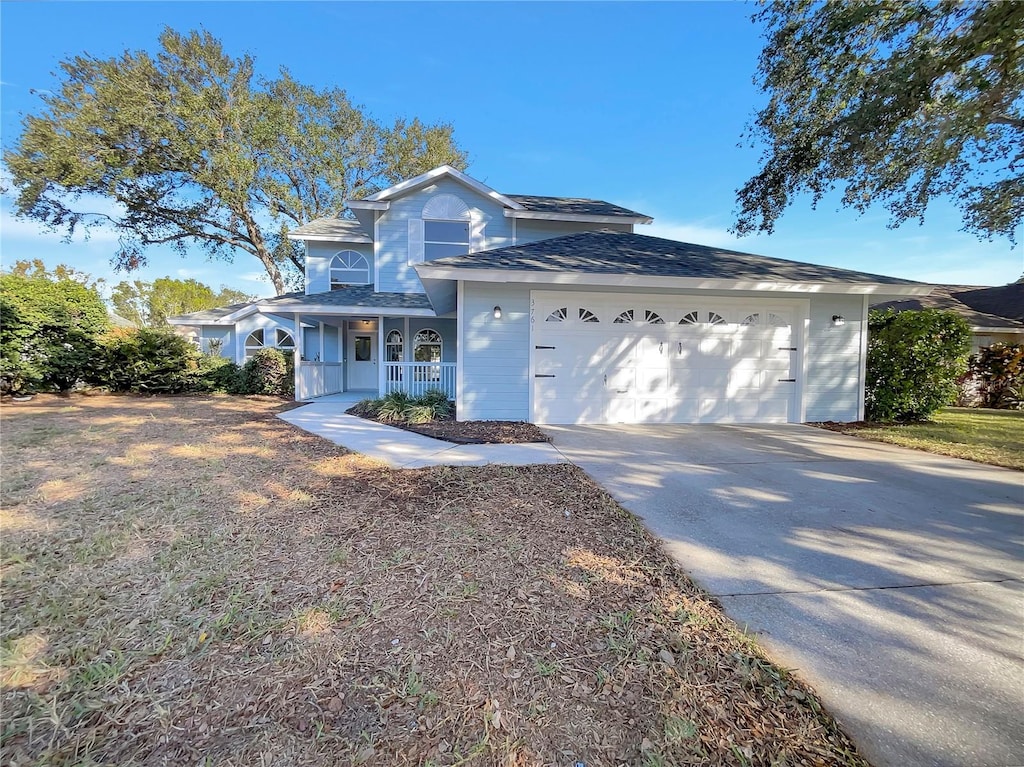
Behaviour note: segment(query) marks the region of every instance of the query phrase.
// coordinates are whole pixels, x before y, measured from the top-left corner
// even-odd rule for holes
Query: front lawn
[[[46,397],[0,406],[2,449],[3,622],[0,631],[3,762],[15,765],[153,764],[292,765],[620,764],[865,765],[804,684],[771,663],[670,561],[642,526],[571,465],[392,471],[275,419],[281,401],[219,398]]]
[[[1018,411],[966,408],[946,408],[935,414],[930,422],[904,425],[867,424],[830,424],[829,428],[849,434],[931,452],[1024,471],[1024,411]]]

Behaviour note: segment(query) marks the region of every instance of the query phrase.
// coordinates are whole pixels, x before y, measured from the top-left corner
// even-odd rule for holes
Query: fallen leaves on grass
[[[674,566],[642,526],[573,466],[450,468],[392,471],[274,419],[278,403],[220,398],[108,398],[30,402],[3,407],[4,487],[4,752],[11,764],[119,763],[525,765],[583,762],[589,766],[628,764],[862,765],[849,742],[801,683],[774,665]],[[82,487],[84,492],[44,492],[47,488]]]

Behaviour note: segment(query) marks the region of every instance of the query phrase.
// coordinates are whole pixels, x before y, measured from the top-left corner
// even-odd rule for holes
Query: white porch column
[[[302,354],[303,340],[301,322],[299,313],[293,313],[294,325],[294,339],[295,341],[293,354],[294,358],[294,377],[295,399],[299,401],[300,395],[300,370]]]
[[[378,316],[378,336],[377,353],[378,379],[378,397],[382,396],[385,392],[386,383],[385,346],[384,316]]]
[[[325,357],[324,329],[325,327],[323,321],[319,321],[319,332],[318,336],[319,344],[319,361],[322,363],[326,362]]]

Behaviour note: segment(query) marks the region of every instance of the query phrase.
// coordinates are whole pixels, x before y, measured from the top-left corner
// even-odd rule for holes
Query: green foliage
[[[976,381],[981,407],[1007,409],[1024,409],[1024,345],[995,344],[989,347],[982,348],[976,356],[972,357],[970,367],[970,375]]]
[[[107,60],[84,54],[59,62],[59,83],[41,92],[42,109],[24,118],[22,134],[3,156],[17,192],[16,213],[68,232],[98,224],[112,228],[121,239],[116,264],[130,270],[146,264],[146,246],[169,243],[184,256],[197,251],[230,260],[239,251],[259,260],[279,294],[285,291],[284,265],[301,272],[303,265],[297,249],[288,247],[287,231],[319,217],[338,215],[346,198],[364,196],[443,162],[463,169],[467,156],[454,143],[452,126],[397,119],[389,125],[374,120],[337,88],[316,89],[296,82],[286,70],[272,81],[256,78],[252,56],[232,57],[208,32],[181,34],[167,27],[160,36],[158,52],[128,51]],[[98,195],[114,203],[106,214],[92,213],[91,200]]]
[[[193,279],[181,280],[166,277],[150,282],[138,280],[120,282],[112,289],[111,303],[116,313],[140,327],[167,327],[167,317],[203,310],[211,309],[254,300],[254,296],[224,286],[217,292],[208,286]]]
[[[450,417],[453,409],[452,403],[445,392],[439,389],[431,389],[416,397],[412,397],[404,391],[391,392],[379,399],[366,399],[358,403],[351,410],[354,414],[387,423],[400,423],[421,424]]]
[[[413,400],[405,391],[395,391],[389,393],[377,401],[376,410],[378,419],[384,422],[399,422],[405,420],[405,413],[408,408],[413,405]]]
[[[149,328],[133,328],[114,331],[104,339],[102,361],[93,371],[91,382],[105,386],[113,391],[158,394],[180,393],[196,390],[200,353],[188,340],[169,331]]]
[[[241,377],[242,371],[240,367],[225,357],[213,354],[203,354],[198,361],[198,365],[192,389],[199,392],[215,392],[238,393],[242,388]]]
[[[286,355],[276,348],[265,348],[260,350],[247,360],[242,369],[240,390],[234,393],[265,395],[294,395],[294,363],[291,355]]]
[[[43,269],[25,270],[0,276],[0,390],[4,393],[38,389],[70,390],[83,378],[97,351],[97,339],[108,327],[107,311],[97,291],[77,279],[78,274],[60,267],[51,274]]]
[[[957,393],[957,379],[966,368],[970,337],[970,329],[966,321],[954,313],[929,309],[896,313],[891,310],[870,312],[865,400],[867,420],[883,422],[903,422],[924,420],[938,409],[955,401]]]
[[[1019,150],[1024,142],[1024,62],[1019,41],[1024,37],[1024,4],[1017,2],[962,2],[958,0],[847,0],[843,2],[813,2],[809,0],[770,0],[753,18],[766,26],[766,41],[758,66],[758,84],[770,97],[767,105],[755,114],[751,139],[767,143],[759,172],[738,191],[740,210],[735,228],[739,234],[769,231],[796,195],[810,192],[815,203],[839,185],[845,185],[841,203],[862,213],[878,201],[887,206],[894,227],[909,219],[922,220],[931,199],[951,197],[963,213],[965,228],[983,237],[1013,236],[1024,217],[1024,182]]]

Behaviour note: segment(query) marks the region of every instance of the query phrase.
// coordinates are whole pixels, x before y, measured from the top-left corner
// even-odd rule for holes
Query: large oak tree
[[[767,144],[760,169],[738,192],[737,233],[769,232],[796,195],[810,193],[815,204],[827,193],[841,186],[843,204],[861,212],[878,202],[888,207],[893,227],[911,219],[923,220],[928,204],[937,198],[951,199],[962,211],[964,228],[982,237],[1013,236],[1024,213],[1024,3],[968,0],[846,0],[838,3],[809,0],[770,0],[753,18],[765,25],[767,41],[759,60],[757,82],[770,99],[751,124],[751,139]]]
[[[146,246],[170,244],[185,256],[194,247],[209,256],[230,259],[241,251],[259,260],[279,294],[286,288],[282,267],[302,268],[301,253],[284,239],[288,230],[318,217],[340,214],[345,198],[360,197],[444,163],[464,169],[467,155],[454,142],[452,125],[398,119],[388,125],[374,119],[337,88],[318,89],[298,83],[284,69],[276,79],[257,78],[252,57],[234,58],[205,30],[181,34],[168,28],[160,35],[158,52],[130,51],[104,61],[84,53],[60,63],[59,88],[43,93],[40,113],[26,116],[17,143],[3,154],[16,190],[16,213],[69,233],[100,224],[113,228],[121,238],[114,265],[130,270],[147,263]]]

